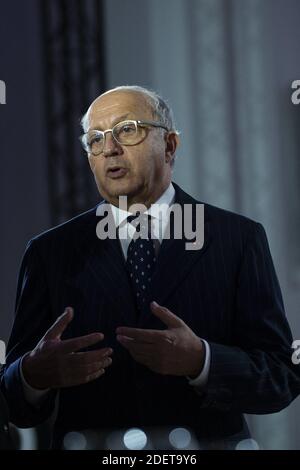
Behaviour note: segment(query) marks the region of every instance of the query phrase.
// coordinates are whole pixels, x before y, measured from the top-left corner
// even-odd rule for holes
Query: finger
[[[124,336],[118,335],[117,336],[117,341],[128,350],[130,351],[130,342],[133,342],[132,338],[122,337]]]
[[[98,351],[94,351],[82,353],[72,353],[67,356],[68,365],[71,367],[81,367],[88,366],[89,364],[102,363],[100,362],[109,359],[111,360],[109,353],[105,353],[101,352],[104,350],[96,350]]]
[[[77,383],[85,383],[87,377],[109,367],[112,363],[111,358],[106,358],[101,361],[82,366],[78,366],[77,364],[70,362],[70,360],[64,362],[64,366],[58,375],[58,379],[57,384],[58,387],[63,387]]]
[[[93,381],[105,374],[105,369],[101,369],[96,372],[92,373],[92,374],[75,377],[74,377],[70,379],[63,385],[60,387],[68,387],[80,385]]]
[[[142,345],[145,344],[158,345],[167,342],[173,344],[176,340],[175,334],[170,330],[149,330],[137,329],[124,327],[120,327],[115,331],[118,333],[117,338],[121,339],[124,338],[133,341]]]
[[[137,362],[144,365],[145,366],[150,368],[152,367],[152,363],[150,358],[141,354],[133,353],[135,352],[130,352],[132,358]]]
[[[183,321],[173,313],[165,307],[163,307],[158,304],[155,301],[150,304],[152,312],[167,326],[170,328],[174,328],[179,327],[183,325]]]
[[[147,355],[147,356],[151,356],[157,352],[157,345],[144,343],[136,343],[133,339],[118,335],[117,340],[127,349],[131,352]]]
[[[113,352],[114,351],[110,348],[101,348],[103,349],[98,349],[94,351],[81,352],[71,353],[67,356],[72,361],[76,362],[77,361],[78,365],[82,365],[101,361],[103,359],[110,356]]]
[[[74,312],[72,307],[67,307],[62,315],[57,318],[53,325],[49,328],[44,336],[44,339],[49,340],[60,339],[61,336],[64,331],[68,325],[72,320],[74,315]]]
[[[156,343],[161,339],[164,333],[163,331],[159,330],[150,330],[134,328],[124,327],[118,327],[116,330],[117,335],[118,335],[133,339],[140,342],[147,343],[151,344]]]
[[[121,335],[117,335],[117,339],[120,343],[124,342],[130,346],[130,344],[136,344],[140,346],[148,346],[146,345],[153,346],[157,347],[162,345],[165,343],[169,343],[173,345],[176,343],[176,335],[170,330],[166,330],[164,331],[160,331],[158,336],[158,331],[155,331],[155,334],[153,334],[153,342],[147,339],[143,338],[143,333],[134,333],[130,336]]]
[[[91,374],[86,377],[85,378],[85,383],[91,382],[92,381],[105,374],[105,369],[101,369],[95,373]]]
[[[75,352],[79,350],[87,347],[97,343],[103,340],[104,336],[102,333],[92,333],[87,335],[70,339],[61,341],[61,342],[58,347],[59,347],[60,352],[64,353],[68,353]]]
[[[89,375],[95,373],[101,369],[105,369],[111,366],[112,364],[112,359],[110,358],[106,358],[101,361],[86,365],[78,367],[77,365],[73,366],[75,365],[70,366],[69,372],[70,370],[70,375],[74,377],[79,376],[80,376],[84,377]]]

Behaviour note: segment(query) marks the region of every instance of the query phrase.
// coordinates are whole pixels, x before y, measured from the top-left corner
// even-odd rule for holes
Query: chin
[[[138,188],[137,187],[127,183],[125,181],[123,182],[116,182],[116,184],[112,184],[109,188],[101,188],[105,191],[101,191],[111,197],[115,198],[121,196],[131,196],[136,193],[136,192]]]

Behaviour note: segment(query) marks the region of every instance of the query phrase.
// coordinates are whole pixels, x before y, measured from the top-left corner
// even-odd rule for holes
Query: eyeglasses
[[[80,137],[81,142],[85,151],[95,156],[96,156],[103,152],[106,133],[111,132],[113,137],[119,144],[128,146],[140,143],[147,135],[147,128],[150,127],[162,128],[169,132],[168,128],[161,123],[153,121],[128,120],[117,123],[112,129],[108,129],[104,131],[96,130],[89,131],[81,136]]]

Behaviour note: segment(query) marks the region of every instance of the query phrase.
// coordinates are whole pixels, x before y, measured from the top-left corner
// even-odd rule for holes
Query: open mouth
[[[107,176],[114,179],[123,177],[124,176],[125,176],[128,170],[125,168],[119,167],[115,166],[117,167],[113,167],[107,170]]]

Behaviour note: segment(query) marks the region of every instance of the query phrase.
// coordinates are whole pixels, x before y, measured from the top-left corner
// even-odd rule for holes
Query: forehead
[[[119,91],[117,92],[112,92],[102,95],[95,100],[90,107],[88,115],[89,127],[105,127],[113,125],[121,119],[151,119],[153,116],[153,112],[150,104],[142,93],[136,92]]]

